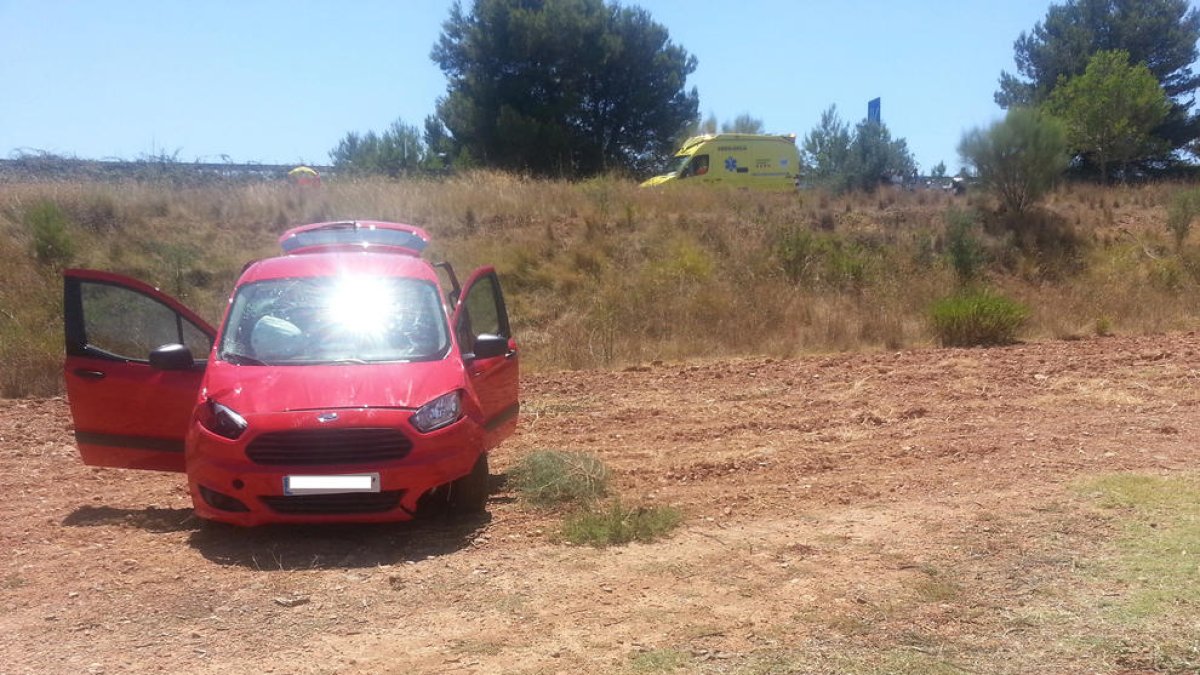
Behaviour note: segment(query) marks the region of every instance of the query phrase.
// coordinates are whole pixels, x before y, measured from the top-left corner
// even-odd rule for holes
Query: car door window
[[[484,334],[498,335],[506,337],[511,337],[502,295],[498,281],[493,273],[478,279],[468,290],[463,300],[464,310],[460,315],[458,330],[459,343],[469,350],[478,336]]]
[[[680,179],[704,175],[708,173],[709,165],[709,155],[695,155],[681,172],[679,177]]]
[[[85,282],[80,287],[86,345],[109,355],[128,360],[146,361],[151,351],[165,344],[178,343],[186,345],[197,359],[206,359],[212,342],[204,331],[161,302],[128,288],[101,283]]]

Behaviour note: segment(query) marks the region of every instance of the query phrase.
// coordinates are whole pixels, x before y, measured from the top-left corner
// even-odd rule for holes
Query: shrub
[[[1177,250],[1181,249],[1189,233],[1193,220],[1200,215],[1200,188],[1194,188],[1174,194],[1168,210],[1168,217],[1166,225],[1175,240]]]
[[[539,505],[549,505],[573,502],[587,503],[607,493],[608,470],[598,457],[590,453],[544,450],[533,452],[520,461],[509,473],[519,493],[529,502]]]
[[[33,236],[33,254],[40,263],[57,267],[64,266],[73,259],[75,252],[74,242],[68,229],[69,223],[67,216],[56,203],[46,200],[35,203],[24,215],[24,221]]]
[[[988,291],[973,290],[965,292],[937,301],[932,307],[930,312],[933,330],[942,346],[977,346],[1010,344],[1014,342],[1017,332],[1029,317],[1029,309],[1018,302]]]
[[[789,280],[797,284],[804,283],[818,284],[837,289],[861,290],[869,280],[871,269],[871,260],[865,246],[828,233],[813,233],[801,227],[793,227],[778,232],[773,243],[773,255]]]
[[[1012,108],[1003,120],[986,129],[974,129],[966,133],[960,142],[958,149],[961,156],[974,170],[982,186],[997,197],[1003,209],[1013,213],[1020,213],[1030,208],[1052,189],[1066,169],[1069,160],[1065,130],[1062,124],[1050,117],[1032,109]]]
[[[563,525],[563,535],[566,540],[576,544],[585,544],[598,547],[623,544],[632,541],[648,542],[660,538],[680,524],[682,516],[678,510],[670,507],[626,507],[617,500],[604,507],[586,509],[570,516]]]
[[[976,235],[977,225],[969,212],[951,207],[945,214],[947,225],[946,235],[947,241],[947,253],[960,283],[968,283],[977,277],[986,257],[982,246]]]

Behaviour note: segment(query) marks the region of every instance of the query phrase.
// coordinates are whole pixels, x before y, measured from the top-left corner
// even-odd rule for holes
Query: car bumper
[[[468,474],[485,446],[481,426],[465,417],[444,428],[422,435],[406,422],[412,411],[358,410],[342,414],[336,423],[313,428],[296,425],[313,417],[311,413],[278,414],[251,420],[247,433],[236,441],[229,441],[197,426],[189,434],[187,446],[187,474],[195,511],[202,518],[244,526],[278,523],[339,523],[390,522],[408,520],[416,514],[418,501],[430,490]],[[397,431],[411,443],[401,458],[343,461],[338,456],[338,438],[355,438],[351,432],[364,429]],[[306,495],[287,495],[284,490],[286,476],[340,476],[378,473],[377,491]],[[289,463],[287,444],[272,448],[275,452],[265,461],[260,450],[264,439],[275,432],[302,438],[307,434],[322,434],[320,443],[331,450],[316,459],[308,455],[302,462]],[[346,447],[348,454],[355,454],[354,447]]]

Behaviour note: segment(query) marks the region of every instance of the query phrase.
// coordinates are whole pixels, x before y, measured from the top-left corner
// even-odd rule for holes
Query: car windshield
[[[666,164],[664,169],[660,175],[676,175],[683,170],[691,159],[691,155],[689,155],[672,157]]]
[[[349,364],[440,359],[450,346],[446,318],[436,287],[429,282],[406,278],[345,275],[341,276],[268,280],[240,286],[232,304],[217,356],[222,360],[245,365],[290,365]]]

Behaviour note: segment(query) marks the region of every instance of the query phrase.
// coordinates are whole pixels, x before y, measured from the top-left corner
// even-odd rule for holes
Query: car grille
[[[263,496],[259,498],[266,506],[277,513],[290,514],[356,514],[385,512],[397,508],[403,494],[403,489],[376,493],[352,493],[285,496]]]
[[[346,428],[342,429],[298,430],[265,433],[252,440],[246,451],[248,458],[255,463],[267,465],[323,465],[371,463],[403,459],[412,448],[411,441],[399,431],[391,428]]]

